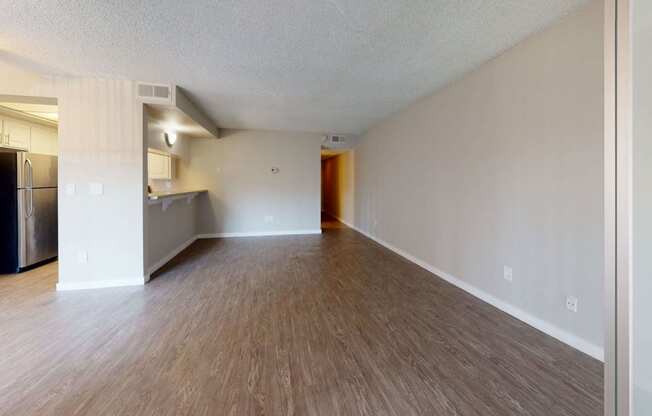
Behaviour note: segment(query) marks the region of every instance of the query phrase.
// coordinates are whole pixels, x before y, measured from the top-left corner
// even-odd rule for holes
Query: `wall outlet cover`
[[[99,183],[90,183],[89,186],[89,190],[91,195],[102,195],[103,193],[103,184]]]
[[[576,297],[572,296],[567,296],[566,301],[566,305],[567,309],[573,312],[577,312],[578,310],[578,300]]]
[[[264,222],[267,223],[273,223],[274,221],[274,216],[270,215],[266,215],[264,218]]]
[[[504,279],[510,282],[513,281],[513,272],[512,268],[508,266],[504,266],[503,275]]]
[[[88,259],[88,257],[87,252],[83,251],[81,251],[77,253],[77,259],[79,264],[83,264],[87,263]]]

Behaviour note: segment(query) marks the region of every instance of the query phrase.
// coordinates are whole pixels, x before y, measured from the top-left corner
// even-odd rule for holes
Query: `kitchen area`
[[[200,122],[201,116],[193,112],[194,107],[186,102],[182,93],[177,90],[174,105],[160,105],[149,103],[144,106],[145,141],[147,148],[147,197],[146,218],[147,260],[146,275],[152,276],[168,262],[200,237],[200,200],[207,197],[207,189],[199,185],[201,181],[191,165],[191,144],[194,140],[209,139],[217,139],[219,132],[214,125]]]
[[[20,278],[22,272],[36,269],[57,267],[60,233],[68,230],[59,230],[59,204],[76,199],[87,199],[89,203],[101,203],[114,188],[106,182],[101,190],[93,193],[93,182],[86,184],[78,177],[70,177],[66,186],[59,187],[59,142],[58,107],[56,102],[41,101],[21,102],[18,96],[0,96],[0,203],[5,213],[0,219],[0,278]],[[145,247],[144,270],[145,280],[199,237],[199,201],[206,196],[207,190],[198,185],[190,167],[190,144],[192,140],[218,137],[220,131],[202,115],[177,87],[171,86],[168,100],[140,98],[143,107],[144,171],[147,180],[144,195],[144,231]],[[81,267],[91,261],[87,248],[93,242],[76,239],[72,264]],[[86,221],[93,220],[89,217],[79,220]],[[71,232],[78,233],[74,227]]]
[[[35,268],[56,260],[58,253],[58,157],[58,110],[56,102],[44,102],[40,103],[0,100],[0,204],[4,212],[0,220],[0,275],[14,274]]]

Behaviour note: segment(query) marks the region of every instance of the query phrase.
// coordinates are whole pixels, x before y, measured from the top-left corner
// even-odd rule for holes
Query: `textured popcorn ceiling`
[[[379,120],[458,77],[588,1],[582,0],[190,0],[146,0],[62,1],[0,0],[0,58],[34,66],[40,70],[83,75],[96,75],[179,84],[221,127],[272,129],[359,134]]]

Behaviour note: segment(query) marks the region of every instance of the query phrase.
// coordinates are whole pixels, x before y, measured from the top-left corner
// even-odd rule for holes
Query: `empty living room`
[[[648,0],[412,0],[70,1],[0,0],[0,303],[0,416],[232,415],[381,416],[651,416],[652,412],[652,53],[652,3]]]

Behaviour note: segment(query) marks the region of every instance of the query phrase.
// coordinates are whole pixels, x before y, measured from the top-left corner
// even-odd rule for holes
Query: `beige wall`
[[[388,243],[473,292],[567,342],[599,356],[603,343],[603,293],[602,80],[602,5],[596,0],[588,7],[527,40],[454,83],[373,127],[356,147],[355,182],[355,226]],[[568,295],[579,297],[579,312],[566,310],[565,301]],[[503,279],[503,265],[513,267],[513,282]]]
[[[255,131],[223,130],[220,139],[191,139],[190,144],[190,162],[183,176],[188,187],[209,189],[209,196],[200,200],[200,228],[202,234],[243,234],[309,232],[318,232],[320,228],[320,145],[322,136],[316,134]],[[279,174],[271,173],[271,167],[279,167]]]
[[[339,155],[326,159],[322,163],[322,186],[323,190],[322,195],[322,207],[327,213],[345,223],[353,225],[355,208],[354,199],[355,192],[354,185],[354,151],[348,151]]]
[[[62,81],[60,100],[59,147],[59,207],[60,271],[59,282],[74,287],[78,284],[142,283],[145,275],[144,230],[144,147],[142,129],[142,105],[137,102],[135,82],[103,79],[68,79]],[[90,195],[90,183],[103,184],[103,195]],[[76,184],[76,195],[66,195],[65,190],[66,184]],[[80,263],[77,256],[82,251],[88,252],[88,263]]]
[[[147,129],[147,139],[148,147],[173,154],[182,159],[189,159],[190,156],[189,151],[189,143],[193,139],[186,137],[182,134],[177,134],[177,141],[170,148],[166,143],[163,134],[165,131],[157,122],[157,121],[146,115]]]
[[[182,134],[178,134],[177,140],[172,147],[167,146],[163,137],[164,130],[157,124],[148,117],[146,117],[147,147],[169,153],[173,156],[172,162],[173,166],[174,176],[172,180],[163,180],[149,179],[148,182],[153,191],[178,190],[182,190],[187,182],[183,180],[184,172],[187,170],[190,160],[190,153],[189,146],[193,139],[186,137]]]
[[[146,183],[143,176],[144,152],[142,106],[136,100],[135,83],[129,81],[88,78],[43,77],[17,66],[4,55],[0,55],[0,94],[56,98],[58,102],[59,118],[59,288],[66,289],[143,283],[145,274],[144,213],[144,187]],[[90,183],[103,184],[103,194],[90,195]],[[65,190],[68,184],[74,184],[76,189],[74,195],[68,195]],[[80,253],[87,253],[86,261],[81,260]]]
[[[3,51],[0,51],[0,89],[0,95],[8,95],[27,96],[56,98],[57,94],[57,85],[56,78],[52,76],[44,76],[25,66],[21,59]]]
[[[147,218],[148,224],[148,270],[150,273],[164,265],[162,263],[170,260],[169,256],[177,254],[179,249],[185,246],[194,240],[197,234],[197,227],[198,215],[197,210],[199,197],[194,199],[189,204],[185,199],[174,201],[164,212],[161,204],[155,204],[149,206]]]
[[[147,212],[147,227],[148,269],[150,273],[159,268],[182,248],[194,240],[198,232],[198,199],[194,198],[189,204],[185,199],[174,201],[164,212],[161,203],[150,205]],[[148,182],[154,191],[184,191],[198,188],[184,179],[190,162],[190,144],[193,139],[179,134],[175,143],[170,147],[166,144],[163,135],[164,131],[152,118],[146,117],[147,147],[167,152],[173,155],[174,175],[173,180],[161,180],[149,179]]]

